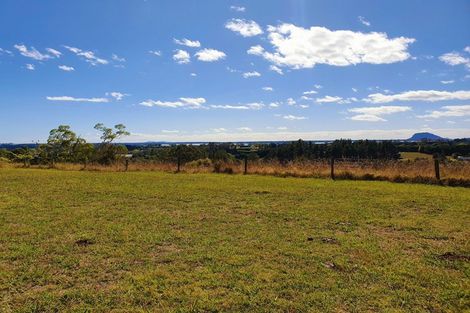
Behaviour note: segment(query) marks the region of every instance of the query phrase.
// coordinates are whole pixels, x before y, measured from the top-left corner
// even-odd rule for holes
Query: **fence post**
[[[245,154],[244,161],[244,175],[246,175],[248,170],[248,158]]]
[[[434,161],[435,176],[437,180],[440,180],[440,175],[439,160],[437,156],[436,158],[435,156]]]
[[[180,171],[181,163],[181,156],[180,149],[178,149],[177,158],[177,173],[181,172]]]
[[[125,163],[125,171],[127,172],[128,171],[129,159],[126,158]]]
[[[335,180],[334,165],[334,157],[331,157],[330,166],[331,167],[330,170],[330,175],[332,180]]]

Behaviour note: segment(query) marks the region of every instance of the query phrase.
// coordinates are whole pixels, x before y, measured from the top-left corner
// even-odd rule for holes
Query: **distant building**
[[[470,161],[470,157],[460,156],[458,156],[457,159],[463,161]]]

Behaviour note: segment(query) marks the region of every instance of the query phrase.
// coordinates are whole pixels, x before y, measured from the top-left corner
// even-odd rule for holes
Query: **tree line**
[[[46,143],[37,145],[33,148],[24,147],[15,149],[11,151],[0,149],[0,158],[5,158],[18,162],[23,162],[25,166],[29,164],[49,164],[52,168],[55,163],[81,163],[85,166],[89,163],[96,163],[106,165],[112,164],[119,160],[124,154],[131,153],[134,161],[149,162],[178,162],[185,163],[194,161],[203,162],[236,162],[241,159],[276,161],[283,163],[294,161],[303,161],[333,158],[337,159],[360,160],[366,159],[375,160],[394,160],[400,158],[400,151],[419,152],[443,156],[456,155],[470,155],[470,141],[465,139],[461,140],[433,142],[407,142],[341,139],[328,143],[318,143],[300,140],[286,143],[260,143],[248,144],[224,143],[212,143],[197,145],[167,145],[157,144],[127,145],[114,143],[118,139],[130,135],[124,124],[118,124],[111,128],[106,127],[103,123],[98,123],[93,128],[101,133],[99,144],[89,143],[78,135],[67,125],[61,125],[49,132],[49,136]]]

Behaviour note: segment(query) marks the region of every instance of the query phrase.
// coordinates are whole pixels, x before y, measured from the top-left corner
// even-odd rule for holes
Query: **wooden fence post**
[[[129,159],[126,158],[125,163],[125,170],[127,173],[129,164]]]
[[[440,180],[440,174],[439,161],[438,157],[435,157],[434,162],[435,176],[437,180]]]
[[[334,165],[334,157],[331,157],[330,168],[331,166],[330,171],[330,175],[332,180],[335,180]]]
[[[181,165],[181,156],[180,149],[178,149],[177,158],[177,173],[181,172],[180,171]]]
[[[245,154],[244,161],[244,175],[246,175],[248,171],[248,158]]]

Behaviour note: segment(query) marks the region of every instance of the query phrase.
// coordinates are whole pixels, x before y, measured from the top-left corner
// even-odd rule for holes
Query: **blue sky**
[[[49,130],[61,124],[68,124],[81,136],[91,141],[99,140],[93,128],[98,121],[110,126],[123,122],[132,134],[126,141],[166,140],[171,141],[210,141],[323,139],[346,138],[406,138],[417,131],[430,131],[446,137],[470,137],[470,1],[324,1],[308,0],[230,1],[84,0],[78,1],[50,0],[46,1],[2,0],[0,4],[0,142],[33,142],[46,140]]]

